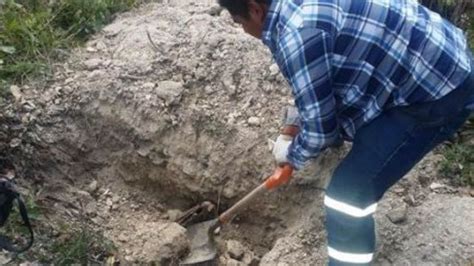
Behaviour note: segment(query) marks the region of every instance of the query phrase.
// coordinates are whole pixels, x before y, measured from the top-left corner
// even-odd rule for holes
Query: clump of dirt
[[[288,88],[266,48],[260,43],[245,35],[226,13],[207,1],[177,2],[149,4],[120,16],[81,48],[74,52],[68,61],[56,66],[54,77],[44,86],[15,88],[18,107],[31,106],[23,115],[36,146],[41,174],[33,185],[38,187],[38,197],[45,195],[57,202],[55,215],[87,221],[102,231],[118,248],[118,256],[122,262],[175,264],[187,253],[188,245],[183,228],[173,222],[186,210],[204,200],[211,200],[221,212],[265,179],[275,166],[267,146],[267,139],[276,137],[280,125],[281,109],[291,102]],[[224,227],[218,239],[221,247],[220,263],[224,265],[321,265],[326,261],[322,199],[323,189],[332,170],[351,146],[347,145],[341,149],[328,151],[295,177],[290,185],[268,194]],[[395,263],[431,261],[453,264],[468,258],[472,242],[444,248],[445,255],[422,261],[420,255],[434,249],[425,245],[417,246],[418,253],[395,247],[411,247],[413,230],[419,230],[429,237],[445,227],[428,230],[419,224],[405,225],[422,218],[432,208],[449,201],[435,201],[441,191],[430,188],[437,179],[434,157],[430,157],[388,194],[381,205],[383,247],[379,258]],[[474,239],[474,227],[460,226],[464,236]],[[457,208],[448,214],[474,220]],[[459,196],[463,193],[445,189]],[[391,216],[389,224],[386,220],[385,214]]]

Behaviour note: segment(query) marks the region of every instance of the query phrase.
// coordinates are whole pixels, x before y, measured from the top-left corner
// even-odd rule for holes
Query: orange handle
[[[293,172],[293,168],[290,164],[286,164],[283,166],[278,167],[272,175],[266,180],[264,184],[267,189],[269,190],[274,189],[289,182],[291,178]]]
[[[219,216],[219,224],[221,225],[225,224],[235,215],[247,206],[253,200],[268,190],[276,188],[282,185],[287,183],[290,179],[293,171],[293,167],[287,163],[286,165],[278,167],[273,174],[263,183],[248,194],[242,199],[235,204]]]

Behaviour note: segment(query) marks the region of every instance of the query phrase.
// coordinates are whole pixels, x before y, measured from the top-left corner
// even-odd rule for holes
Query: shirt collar
[[[277,24],[279,13],[281,6],[281,1],[279,0],[272,0],[270,5],[268,9],[267,15],[265,20],[262,35],[262,39],[263,43],[271,48],[272,46],[272,42],[273,38]]]

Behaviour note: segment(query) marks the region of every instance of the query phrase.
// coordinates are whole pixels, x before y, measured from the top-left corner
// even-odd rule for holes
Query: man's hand
[[[292,106],[288,106],[284,108],[284,113],[282,121],[283,126],[278,137],[275,142],[270,140],[271,145],[270,149],[278,165],[282,166],[289,163],[287,156],[289,152],[289,148],[291,144],[294,137],[298,134],[299,128],[299,116],[296,107]]]
[[[288,162],[287,158],[289,146],[291,145],[293,137],[288,135],[280,134],[276,140],[273,144],[272,153],[278,165],[281,165],[289,163]]]

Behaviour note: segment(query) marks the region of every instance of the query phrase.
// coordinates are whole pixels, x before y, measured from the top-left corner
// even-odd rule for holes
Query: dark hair
[[[248,18],[249,16],[249,4],[250,0],[218,0],[219,4],[230,12],[231,15],[236,16],[240,16],[244,18]],[[260,4],[270,4],[272,0],[256,0],[254,1]]]

